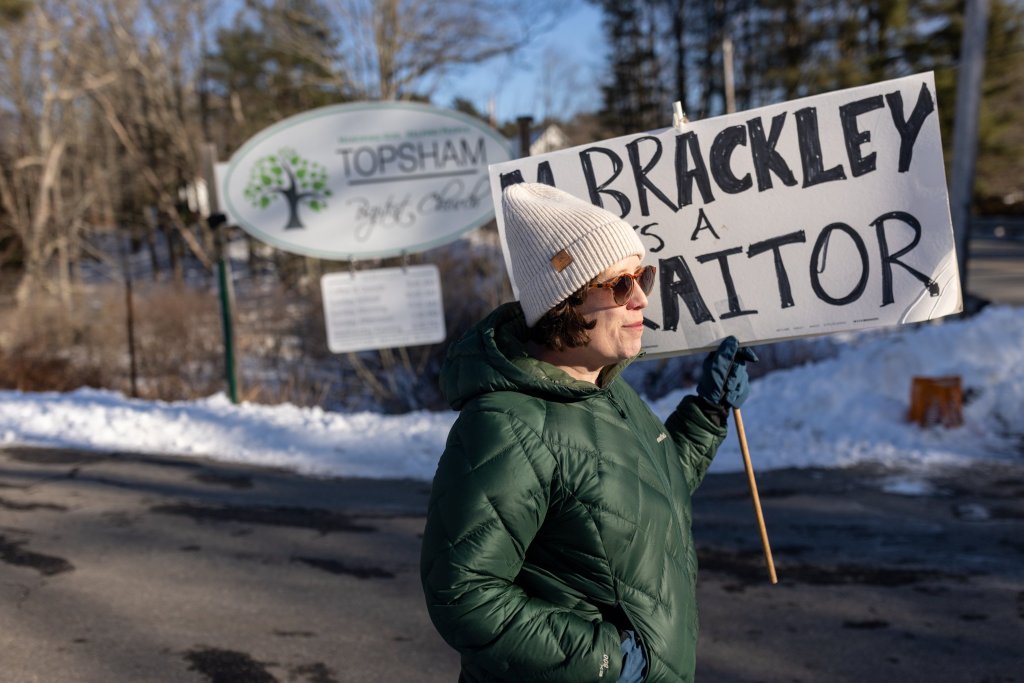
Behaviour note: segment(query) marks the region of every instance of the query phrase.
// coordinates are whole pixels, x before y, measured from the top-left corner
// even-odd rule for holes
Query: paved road
[[[969,293],[995,303],[1024,306],[1024,239],[1017,239],[985,237],[971,240],[970,245],[966,289]]]
[[[773,587],[764,580],[763,562],[754,544],[751,506],[741,477],[711,477],[697,494],[694,524],[701,563],[699,597],[702,611],[697,680],[717,683],[786,682],[1013,683],[1024,678],[1024,469],[1021,457],[1014,467],[983,466],[934,474],[924,495],[907,496],[884,492],[908,486],[892,473],[871,469],[769,472],[757,477],[781,583]]]
[[[8,447],[0,450],[0,683],[202,682],[306,683],[455,681],[458,660],[430,628],[420,595],[416,562],[428,486],[420,482],[306,478],[280,471],[188,459]],[[758,478],[781,583],[768,585],[743,475],[709,476],[695,502],[695,524],[702,568],[699,585],[703,621],[697,679],[720,683],[805,681],[1024,682],[1024,464],[936,474],[922,496],[886,494],[893,474],[874,470],[765,472]]]
[[[418,548],[428,487],[422,482],[310,479],[279,471],[183,459],[7,447],[0,456],[0,683],[240,682],[451,681],[458,661],[429,626],[422,600],[418,577]]]

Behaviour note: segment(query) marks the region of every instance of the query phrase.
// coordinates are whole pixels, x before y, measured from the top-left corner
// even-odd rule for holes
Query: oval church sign
[[[231,218],[254,237],[286,251],[325,259],[342,260],[385,257],[417,252],[449,242],[494,218],[489,184],[488,165],[510,160],[508,143],[487,124],[460,113],[415,103],[377,102],[328,106],[290,117],[262,131],[244,144],[230,159],[222,184],[224,207]]]

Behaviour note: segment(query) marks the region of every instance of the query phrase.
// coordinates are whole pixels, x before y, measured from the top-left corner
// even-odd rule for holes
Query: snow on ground
[[[835,358],[766,375],[755,381],[752,395],[741,411],[756,471],[789,467],[841,467],[865,461],[917,469],[950,464],[967,464],[988,459],[1024,461],[1024,308],[990,307],[974,318],[892,329],[891,333],[851,340]],[[334,413],[288,405],[232,405],[222,394],[198,401],[169,403],[132,400],[113,392],[84,389],[65,394],[0,391],[0,443],[209,457],[218,460],[281,467],[312,475],[431,479],[455,413],[418,412],[395,416],[372,413]],[[912,376],[960,375],[968,398],[962,428],[922,428],[906,422]],[[712,468],[713,473],[743,469],[736,437],[730,433]],[[690,387],[653,402],[651,407],[664,419]]]

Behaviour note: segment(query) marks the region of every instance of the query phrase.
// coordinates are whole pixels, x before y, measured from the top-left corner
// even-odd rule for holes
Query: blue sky
[[[445,75],[433,91],[432,101],[436,106],[448,108],[456,97],[468,99],[482,112],[488,112],[488,100],[494,100],[498,123],[512,120],[521,115],[529,115],[538,120],[548,114],[561,118],[569,118],[578,111],[595,111],[601,104],[600,80],[606,65],[606,46],[602,26],[602,11],[589,0],[554,0],[565,8],[560,20],[547,31],[537,33],[533,40],[520,52],[513,56],[493,59],[476,66],[454,69]],[[209,40],[215,40],[216,27],[234,22],[241,4],[240,0],[227,0],[215,6]]]
[[[475,67],[468,67],[451,72],[434,94],[433,101],[437,106],[448,107],[456,96],[468,99],[482,112],[488,111],[488,101],[493,97],[499,124],[525,114],[539,119],[548,114],[564,119],[579,111],[593,111],[601,106],[600,80],[606,61],[606,47],[601,24],[601,11],[590,2],[576,1],[552,29],[536,37],[523,52],[512,57],[494,59]]]

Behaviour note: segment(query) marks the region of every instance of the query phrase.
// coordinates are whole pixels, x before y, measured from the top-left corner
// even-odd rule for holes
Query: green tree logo
[[[253,166],[244,195],[253,206],[263,210],[279,197],[284,197],[288,204],[289,216],[285,229],[305,228],[299,216],[299,205],[304,205],[314,212],[318,212],[327,207],[327,200],[332,194],[326,185],[327,173],[323,165],[303,158],[290,148],[282,148],[278,152],[259,159]]]

